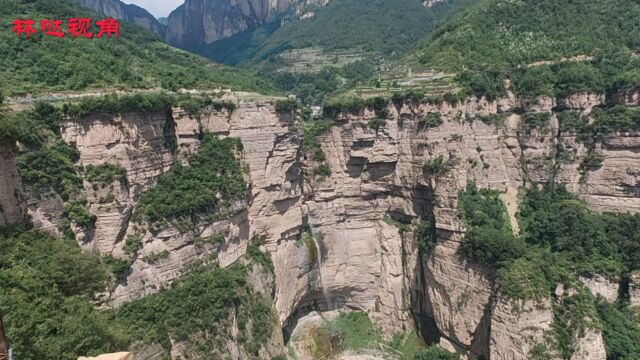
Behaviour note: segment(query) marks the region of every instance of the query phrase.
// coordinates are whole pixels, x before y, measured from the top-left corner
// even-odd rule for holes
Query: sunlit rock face
[[[302,146],[303,135],[296,112],[277,113],[274,99],[243,100],[227,95],[237,105],[233,111],[208,109],[195,116],[179,108],[157,113],[129,113],[109,119],[90,117],[66,120],[61,131],[64,140],[79,149],[81,165],[117,164],[126,170],[126,182],[96,187],[85,178],[83,191],[90,212],[97,217],[95,228],[88,232],[74,227],[80,245],[97,252],[134,261],[129,274],[118,282],[105,301],[114,306],[159,291],[195,264],[214,254],[223,268],[239,260],[253,239],[260,239],[261,248],[272,255],[275,279],[272,294],[278,319],[285,331],[295,331],[296,322],[311,312],[328,312],[340,309],[363,310],[389,334],[428,327],[439,332],[441,345],[462,355],[525,360],[537,344],[529,340],[542,339],[553,323],[552,299],[546,299],[542,306],[528,303],[517,304],[497,293],[491,270],[466,261],[458,252],[466,230],[458,211],[458,193],[472,180],[480,187],[501,191],[514,231],[518,231],[516,219],[518,188],[553,178],[584,199],[596,211],[640,212],[639,172],[640,135],[633,133],[614,134],[597,147],[603,158],[602,166],[582,174],[578,168],[588,151],[575,134],[560,132],[558,120],[553,114],[543,127],[527,129],[520,111],[548,112],[562,100],[563,107],[587,113],[602,100],[597,95],[577,94],[564,100],[543,99],[525,104],[514,97],[497,100],[471,99],[457,103],[388,104],[386,121],[377,129],[362,125],[378,117],[373,110],[338,114],[334,127],[317,138],[331,174],[325,177],[313,175],[318,162],[310,160]],[[229,207],[226,217],[185,228],[172,223],[156,229],[134,222],[131,216],[142,193],[156,184],[175,162],[186,163],[190,154],[197,152],[204,132],[241,139],[243,150],[236,155],[242,161],[248,196]],[[35,227],[56,231],[63,203],[61,199],[31,198],[26,201]],[[429,218],[435,225],[436,245],[422,258],[411,227],[403,229],[397,223],[415,221]],[[604,357],[602,335],[595,330],[574,339],[575,359]],[[584,275],[581,281],[595,294],[614,302],[620,285],[617,280]],[[450,160],[451,170],[436,179],[423,175],[423,163],[439,157]],[[134,258],[124,252],[122,245],[129,235],[139,235],[143,246]],[[425,128],[419,121],[434,111],[441,115],[441,125]],[[510,108],[501,124],[483,123],[482,118]],[[218,235],[224,238],[221,243],[197,246],[197,239]],[[637,304],[637,279],[632,277],[629,289],[631,304]],[[143,258],[163,252],[169,255],[151,264]],[[572,154],[570,160],[557,156],[559,147]],[[9,156],[1,165],[16,173]]]

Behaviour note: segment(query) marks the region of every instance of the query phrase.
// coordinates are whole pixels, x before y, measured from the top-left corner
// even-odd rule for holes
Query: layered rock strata
[[[578,167],[589,151],[572,133],[562,133],[552,109],[562,107],[586,113],[603,101],[598,94],[578,94],[564,100],[546,99],[529,103],[510,98],[494,102],[475,98],[456,104],[389,104],[386,122],[377,128],[368,125],[377,116],[373,110],[339,114],[334,127],[317,139],[325,155],[330,177],[313,175],[320,163],[306,159],[301,144],[302,136],[294,113],[276,113],[273,100],[236,100],[236,111],[207,109],[195,117],[179,108],[167,113],[128,114],[112,119],[87,118],[67,122],[62,137],[79,149],[82,165],[116,164],[125,168],[128,181],[97,189],[85,179],[85,191],[91,212],[97,216],[95,229],[82,237],[83,246],[118,257],[126,257],[121,246],[130,234],[142,238],[142,246],[126,279],[119,282],[110,299],[114,305],[160,290],[192,264],[216,253],[222,267],[231,264],[243,254],[252,238],[260,237],[263,249],[271,253],[275,272],[275,305],[280,324],[287,327],[309,312],[345,308],[364,310],[390,334],[396,331],[437,327],[443,345],[470,358],[525,359],[554,321],[549,299],[542,308],[529,303],[518,307],[495,292],[491,271],[463,260],[458,251],[466,229],[457,209],[458,193],[471,180],[481,187],[500,190],[514,225],[518,188],[526,184],[556,180],[584,199],[594,210],[640,212],[639,172],[640,135],[632,133],[614,134],[596,148],[604,159],[602,166],[583,174]],[[229,218],[184,230],[172,223],[160,229],[149,229],[132,223],[131,215],[140,194],[154,184],[174,161],[186,161],[188,154],[197,151],[203,131],[241,139],[244,148],[241,155],[251,195],[231,208]],[[397,224],[421,221],[433,222],[436,246],[422,258],[412,228],[404,229]],[[587,353],[602,354],[602,336],[595,330],[576,340],[576,360]],[[424,176],[422,164],[441,157],[451,170],[438,176]],[[528,127],[519,111],[549,113],[550,121],[542,127]],[[198,248],[195,239],[220,234],[225,242]],[[589,289],[613,300],[615,282]],[[439,113],[443,123],[436,127],[426,127],[422,121],[428,113]],[[145,257],[167,251],[169,255],[152,265]],[[46,203],[35,201],[30,213],[46,212]],[[487,117],[504,111],[504,122],[485,122]]]

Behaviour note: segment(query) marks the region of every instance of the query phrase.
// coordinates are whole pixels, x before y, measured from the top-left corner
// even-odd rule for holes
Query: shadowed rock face
[[[226,0],[186,0],[185,3],[171,13],[168,19],[168,24],[166,34],[166,40],[172,44],[184,48],[190,48],[206,44],[210,44],[218,40],[230,37],[235,34],[267,23],[274,20],[280,15],[288,14],[299,15],[307,8],[325,5],[330,0],[240,0],[236,1]]]
[[[389,104],[387,121],[377,130],[357,125],[378,117],[368,109],[356,114],[339,114],[336,125],[318,138],[332,175],[322,178],[311,175],[318,164],[304,158],[296,116],[276,113],[273,100],[243,101],[231,98],[238,106],[233,112],[209,110],[194,118],[178,107],[167,113],[128,114],[109,120],[89,118],[70,120],[63,126],[63,138],[78,147],[82,165],[119,164],[127,171],[127,185],[113,183],[111,200],[85,180],[85,192],[90,210],[97,218],[95,230],[81,236],[82,245],[104,254],[127,258],[121,247],[125,237],[136,232],[141,235],[142,247],[126,280],[119,282],[107,300],[116,305],[155,292],[180,275],[188,265],[215,253],[222,267],[229,265],[245,253],[252,236],[263,238],[263,249],[272,254],[275,276],[274,303],[282,327],[293,326],[300,317],[312,311],[326,311],[344,308],[368,310],[372,319],[390,333],[422,327],[421,318],[425,314],[442,335],[441,345],[456,352],[508,359],[526,359],[554,321],[550,298],[542,304],[515,303],[495,292],[491,272],[460,257],[458,251],[466,229],[457,209],[458,193],[472,180],[480,187],[501,190],[513,222],[517,208],[517,189],[525,184],[555,178],[597,210],[640,212],[640,193],[636,189],[640,179],[639,134],[625,133],[611,135],[598,149],[604,158],[602,166],[583,175],[578,168],[588,151],[571,133],[560,133],[557,119],[553,116],[546,126],[528,130],[517,111],[499,125],[487,124],[476,118],[507,110],[550,111],[559,104],[552,98],[524,104],[511,97],[492,102],[475,98],[456,104]],[[200,146],[201,135],[204,131],[240,139],[243,144],[242,158],[250,191],[248,198],[231,207],[227,218],[186,229],[169,224],[160,229],[135,229],[129,217],[141,193],[153,185],[174,161],[183,161]],[[405,220],[431,219],[438,242],[428,256],[421,257],[411,229],[403,233],[388,217]],[[604,359],[602,335],[594,330],[573,341],[577,350],[573,359]],[[452,170],[436,179],[423,176],[422,164],[440,156],[452,160]],[[588,113],[602,98],[592,94],[575,94],[561,106]],[[51,225],[57,221],[47,201],[35,199],[29,205],[33,218],[45,214]],[[434,111],[441,114],[443,122],[436,128],[422,128],[418,121]],[[598,282],[589,287],[599,294],[617,294],[617,282]],[[223,244],[196,246],[195,239],[223,233]],[[153,264],[145,262],[143,256],[168,250],[169,256]],[[632,303],[637,303],[637,281],[634,277],[631,288]],[[559,147],[572,154],[571,161],[556,154]],[[303,241],[302,232],[312,232],[312,241]]]
[[[26,208],[24,205],[22,197],[22,187],[19,174],[18,175],[15,153],[9,146],[0,145],[0,226],[7,224],[16,223],[23,221],[26,215]]]
[[[159,35],[159,36],[164,37],[164,26],[160,24],[156,18],[144,9],[135,5],[126,4],[118,0],[80,0],[81,4],[104,15],[115,19],[128,21],[136,24]]]

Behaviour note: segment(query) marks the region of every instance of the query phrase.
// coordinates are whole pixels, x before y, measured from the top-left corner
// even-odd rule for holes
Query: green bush
[[[587,155],[582,161],[578,169],[580,173],[584,175],[589,171],[597,170],[602,167],[604,159],[603,155],[594,151],[590,151]]]
[[[558,119],[560,130],[563,133],[569,132],[574,133],[579,133],[583,132],[585,128],[588,124],[585,117],[584,119],[579,111],[562,111],[555,114]]]
[[[326,100],[323,106],[323,113],[327,116],[331,118],[335,118],[339,114],[344,112],[349,113],[356,114],[362,112],[366,106],[366,102],[361,98],[354,96],[349,96],[343,97],[334,98]]]
[[[38,33],[33,35],[28,42],[24,37],[19,38],[11,31],[8,23],[0,34],[0,77],[3,81],[2,87],[8,96],[52,92],[62,92],[68,90],[81,91],[95,89],[148,89],[161,88],[172,91],[183,88],[194,89],[232,88],[238,90],[271,92],[273,87],[265,81],[259,79],[248,70],[237,69],[213,63],[203,58],[174,48],[165,43],[156,35],[129,22],[120,22],[120,38],[116,41],[106,38],[81,41],[70,36],[60,39]],[[0,10],[0,19],[30,18],[37,19],[103,18],[98,14],[78,5],[75,1],[63,0],[52,2],[48,0],[32,0],[28,1],[6,0]],[[99,29],[94,25],[91,30],[96,33]]]
[[[131,268],[132,261],[123,259],[116,258],[110,255],[103,258],[104,262],[110,269],[114,276],[118,279],[124,279],[128,274]]]
[[[87,229],[95,226],[95,223],[97,219],[95,215],[91,214],[86,207],[86,204],[81,202],[71,202],[66,204],[63,212],[63,216],[73,221],[84,228]]]
[[[524,256],[502,264],[502,267],[497,270],[497,284],[501,293],[513,299],[530,300],[528,299],[541,300],[549,297],[559,283],[571,283],[570,268],[570,264],[562,254],[551,252],[548,248],[528,247]]]
[[[75,241],[54,238],[47,233],[18,229],[0,229],[0,240],[2,247],[0,254],[0,308],[4,309],[4,325],[15,357],[23,359],[50,359],[75,360],[79,356],[117,351],[127,347],[128,343],[126,337],[116,329],[98,312],[94,309],[91,300],[96,292],[104,291],[109,279],[106,267],[101,264],[97,256],[81,250]]]
[[[432,112],[434,113],[429,113],[423,118],[418,121],[418,128],[422,129],[423,128],[436,128],[440,126],[443,122],[441,114],[436,112]]]
[[[142,241],[138,235],[128,235],[123,246],[123,250],[126,254],[131,255],[132,255],[138,252],[142,247]]]
[[[196,272],[175,283],[171,288],[124,305],[114,314],[116,320],[127,326],[127,330],[145,343],[158,342],[168,349],[172,346],[170,340],[191,341],[197,345],[197,337],[206,332],[209,340],[198,352],[209,356],[216,351],[216,339],[225,340],[228,336],[228,327],[232,326],[229,320],[230,309],[235,309],[242,342],[251,338],[258,344],[263,344],[275,328],[276,321],[273,309],[261,296],[253,293],[246,278],[246,267],[238,263],[223,269],[216,269]],[[249,319],[254,319],[253,332],[249,328]]]
[[[464,219],[467,229],[461,248],[465,256],[472,261],[499,268],[509,261],[521,257],[525,251],[525,242],[513,235],[505,206],[496,191],[485,189],[478,190],[474,183],[470,183],[464,192],[460,192],[458,203],[459,210]]]
[[[275,106],[277,112],[279,113],[296,111],[299,107],[299,102],[295,99],[287,99],[285,100],[277,100]]]
[[[378,118],[385,119],[388,117],[389,113],[388,107],[389,103],[388,99],[379,96],[373,98],[366,101],[367,106],[371,106],[374,110],[375,113]]]
[[[319,164],[314,170],[314,176],[318,177],[322,180],[326,178],[326,177],[330,177],[332,174],[331,168],[326,164]]]
[[[173,104],[174,100],[170,95],[164,93],[150,93],[146,94],[124,95],[111,94],[101,97],[88,97],[82,98],[78,103],[68,103],[64,105],[64,110],[65,114],[73,118],[82,118],[88,116],[98,116],[111,118],[119,114],[130,112],[159,112],[169,110]]]
[[[432,346],[427,349],[419,352],[413,357],[413,360],[459,360],[459,355],[451,353],[438,346]]]
[[[422,167],[423,173],[426,176],[430,178],[437,179],[452,170],[455,164],[455,160],[450,158],[445,160],[445,158],[441,155],[437,156],[439,157],[432,158],[425,162]]]
[[[378,132],[380,128],[385,126],[386,122],[386,120],[379,118],[372,118],[374,119],[370,119],[368,123],[368,127],[376,131],[376,133]]]
[[[262,252],[256,244],[251,244],[247,249],[247,256],[251,259],[256,263],[261,265],[264,269],[274,274],[274,267],[271,256],[270,252]]]
[[[142,258],[143,261],[151,265],[155,264],[159,261],[165,259],[167,259],[170,255],[169,251],[165,250],[164,251],[156,253],[152,253]]]
[[[636,269],[640,259],[640,248],[635,242],[639,240],[640,216],[630,214],[596,213],[588,209],[585,204],[563,188],[548,188],[543,191],[529,189],[520,205],[519,212],[520,226],[523,238],[529,244],[547,247],[565,257],[572,262],[574,268],[580,271],[604,274],[614,277],[619,277]]]
[[[544,127],[548,124],[551,117],[551,113],[525,113],[523,119],[525,124],[530,128],[535,128],[539,129]]]
[[[597,306],[598,312],[602,321],[602,325],[603,335],[607,351],[607,357],[610,359],[634,359],[640,352],[640,326],[636,318],[632,315],[631,310],[622,303],[616,304],[610,304],[604,301],[600,301]]]
[[[217,101],[208,96],[194,96],[190,94],[181,94],[173,102],[173,106],[177,106],[181,108],[189,114],[195,116],[201,115],[202,111],[207,108],[212,108],[217,111],[227,110],[230,113],[234,112],[237,107],[235,103],[230,101]]]
[[[584,336],[587,330],[592,329],[600,330],[601,326],[596,306],[596,301],[594,295],[588,290],[584,288],[576,294],[563,297],[561,304],[553,304],[554,316],[554,321],[552,326],[552,330],[556,342],[556,346],[560,351],[562,358],[571,358],[575,351],[574,342],[574,336]]]
[[[126,170],[122,166],[118,165],[105,163],[100,165],[89,165],[85,167],[85,178],[90,182],[104,186],[108,185],[115,181],[119,181],[122,184],[126,184],[127,179],[126,176]]]
[[[316,243],[314,236],[310,230],[305,230],[302,235],[302,241],[305,246],[307,253],[307,258],[310,269],[315,263],[318,259],[318,253]]]
[[[478,116],[477,118],[483,122],[487,124],[491,124],[497,126],[502,126],[508,117],[510,115],[506,113],[500,113],[498,114],[492,114],[484,116]]]
[[[234,154],[241,150],[242,146],[239,140],[230,138],[220,139],[210,134],[205,134],[199,151],[190,157],[188,167],[177,163],[159,180],[157,185],[149,190],[141,196],[136,211],[136,216],[141,216],[152,222],[182,218],[194,220],[203,214],[219,212],[234,202],[243,198],[246,192],[246,188],[240,163]]]
[[[421,220],[417,225],[414,234],[415,240],[417,241],[419,248],[423,254],[430,254],[435,246],[437,241],[437,237],[435,232],[435,228],[431,221],[425,220]]]
[[[75,163],[79,160],[79,153],[77,149],[65,143],[60,139],[53,144],[34,151],[21,154],[18,158],[18,164],[23,182],[29,186],[38,190],[44,190],[51,188],[57,192],[64,200],[68,200],[72,195],[76,194],[82,185],[82,179],[78,175]]]
[[[24,129],[20,124],[18,120],[12,117],[5,115],[0,109],[0,146],[7,146],[11,148],[15,147],[17,141],[23,137]]]
[[[325,323],[324,327],[328,332],[330,338],[339,338],[341,340],[338,346],[342,349],[357,350],[374,346],[382,339],[382,335],[369,318],[366,312],[341,312],[335,320]]]

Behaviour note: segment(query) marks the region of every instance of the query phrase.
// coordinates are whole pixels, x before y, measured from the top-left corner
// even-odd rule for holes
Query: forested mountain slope
[[[459,82],[475,93],[496,96],[504,92],[502,80],[509,79],[513,81],[513,88],[517,93],[527,96],[566,94],[575,91],[611,91],[634,87],[640,83],[639,61],[636,53],[640,48],[640,29],[637,20],[640,15],[640,5],[637,1],[629,0],[595,1],[548,0],[530,1],[481,0],[469,7],[456,18],[440,28],[415,55],[424,65],[457,72]]]
[[[65,0],[57,1],[39,0],[28,2],[13,0],[0,0],[0,16],[3,20],[0,26],[0,86],[4,95],[17,95],[50,91],[81,90],[104,88],[161,88],[173,90],[181,88],[231,88],[266,92],[270,87],[246,70],[239,70],[216,64],[194,55],[175,49],[161,41],[156,35],[139,27],[125,22],[121,23],[120,38],[73,38],[68,34],[62,38],[43,35],[40,31],[27,40],[24,34],[19,39],[13,31],[12,21],[18,18],[35,19],[38,30],[41,19],[61,19],[65,30],[68,19],[78,17],[88,17],[94,19],[92,31],[97,32],[95,21],[102,20],[105,16],[86,10],[73,1]]]
[[[405,52],[432,30],[437,20],[454,1],[445,1],[427,9],[419,0],[399,0],[394,2],[375,0],[364,1],[348,0],[333,0],[324,7],[315,11],[313,16],[303,19],[292,18],[281,26],[271,24],[197,49],[206,56],[228,63],[241,63],[249,61],[261,61],[279,54],[286,50],[313,47],[318,47],[328,51],[335,50],[349,50],[388,56]]]

